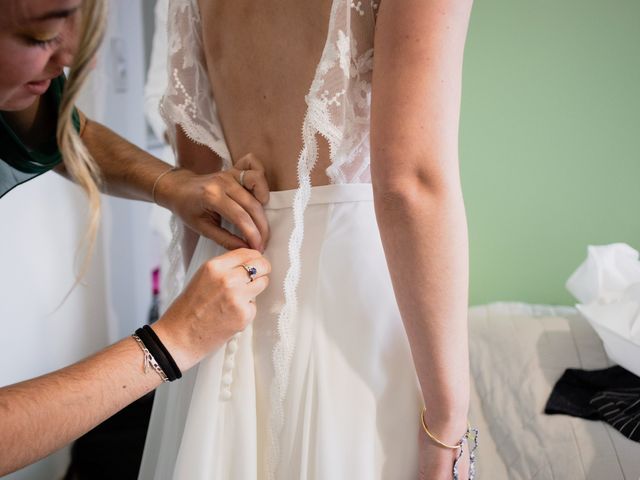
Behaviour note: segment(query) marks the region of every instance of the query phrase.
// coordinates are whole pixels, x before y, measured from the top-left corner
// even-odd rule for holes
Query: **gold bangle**
[[[429,430],[427,426],[424,418],[424,414],[426,411],[426,405],[421,412],[421,421],[424,432],[428,435],[430,439],[434,441],[437,444],[445,448],[452,449],[456,450],[462,448],[462,439],[455,445],[449,445],[441,441],[432,434]]]
[[[153,203],[157,203],[156,200],[155,196],[156,192],[156,188],[159,182],[165,175],[178,169],[178,167],[172,167],[159,174],[158,176],[155,180],[152,189],[152,199]]]

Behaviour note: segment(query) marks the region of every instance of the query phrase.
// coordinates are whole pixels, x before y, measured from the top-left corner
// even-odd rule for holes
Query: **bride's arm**
[[[395,293],[409,339],[426,407],[425,419],[431,431],[446,443],[455,444],[466,430],[469,399],[469,384],[467,314],[468,290],[468,251],[467,228],[458,167],[458,133],[463,53],[472,0],[389,0],[381,2],[376,28],[371,131],[372,161],[371,165],[377,217]],[[451,466],[455,452],[438,447],[423,436],[422,452],[423,469],[427,458],[427,478],[451,478]]]

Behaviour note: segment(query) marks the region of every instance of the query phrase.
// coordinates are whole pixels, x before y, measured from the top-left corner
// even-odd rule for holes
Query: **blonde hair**
[[[57,140],[66,170],[71,177],[85,192],[88,198],[89,209],[87,230],[78,251],[84,250],[84,257],[77,276],[78,282],[86,272],[93,252],[99,226],[101,209],[99,188],[101,177],[99,169],[77,132],[73,120],[75,102],[82,87],[92,68],[92,63],[104,35],[107,17],[107,0],[84,0],[82,4],[78,44],[61,100],[57,128]]]

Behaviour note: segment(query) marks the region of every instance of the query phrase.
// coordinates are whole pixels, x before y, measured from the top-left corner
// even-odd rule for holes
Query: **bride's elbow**
[[[410,211],[414,209],[422,210],[430,204],[442,204],[461,197],[461,187],[458,173],[449,172],[438,169],[417,168],[410,171],[378,172],[372,171],[372,178],[374,197],[377,206],[382,207],[386,210],[397,210]]]

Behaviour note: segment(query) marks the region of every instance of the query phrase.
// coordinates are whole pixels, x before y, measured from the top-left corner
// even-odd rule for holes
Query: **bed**
[[[631,441],[607,424],[563,415],[544,415],[543,410],[552,387],[566,368],[598,369],[611,366],[599,338],[583,317],[573,308],[510,303],[497,303],[471,308],[469,317],[472,384],[470,418],[481,430],[477,478],[481,480],[640,480],[640,443]]]

